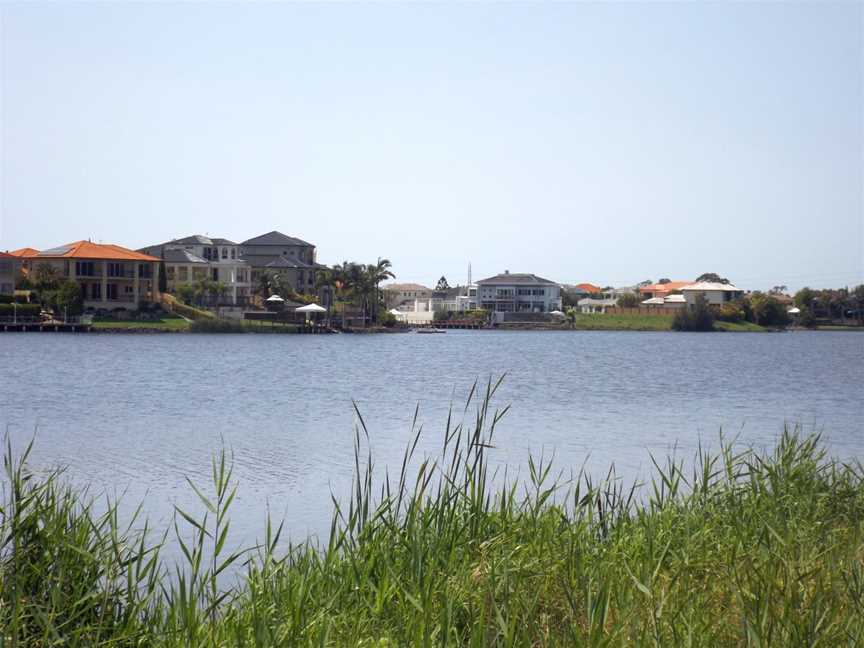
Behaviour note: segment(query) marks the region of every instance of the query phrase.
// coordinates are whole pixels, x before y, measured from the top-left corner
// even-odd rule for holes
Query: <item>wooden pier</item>
[[[77,321],[71,322],[45,321],[33,320],[10,320],[8,321],[0,321],[0,332],[66,332],[70,333],[89,332],[92,324]]]

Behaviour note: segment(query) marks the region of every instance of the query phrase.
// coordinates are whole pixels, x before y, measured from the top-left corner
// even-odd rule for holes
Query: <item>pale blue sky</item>
[[[507,269],[532,272],[560,281],[619,285],[662,276],[685,279],[713,270],[748,288],[842,285],[864,281],[864,37],[863,4],[256,4],[115,4],[2,4],[2,194],[0,200],[0,249],[51,246],[85,237],[135,247],[197,232],[241,240],[275,229],[316,243],[322,263],[390,257],[400,280],[430,283],[444,273],[452,283],[465,281],[469,261],[476,279]]]

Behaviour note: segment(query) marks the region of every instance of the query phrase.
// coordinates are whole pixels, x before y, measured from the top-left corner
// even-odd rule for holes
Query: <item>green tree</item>
[[[80,315],[83,310],[83,299],[81,293],[80,287],[77,282],[69,280],[61,281],[56,290],[50,291],[51,306],[54,308],[56,316],[75,316]]]
[[[625,293],[618,297],[617,306],[624,308],[632,308],[639,307],[641,302],[639,296],[634,293]]]
[[[679,310],[673,319],[672,328],[677,331],[712,331],[714,328],[714,315],[704,295],[700,293],[696,295],[695,303]]]
[[[697,276],[696,282],[708,282],[715,283],[728,284],[731,282],[729,280],[721,276],[716,273],[704,273],[698,277]]]
[[[571,328],[575,328],[577,316],[577,312],[576,308],[568,307],[565,311],[565,318],[570,327]]]
[[[44,262],[36,266],[33,273],[34,276],[33,283],[37,291],[45,291],[56,290],[58,286],[60,278],[60,272],[56,267],[48,263]]]
[[[753,321],[757,324],[764,326],[785,326],[791,321],[785,307],[777,300],[772,296],[760,292],[756,292],[750,295],[750,302],[753,314]]]
[[[812,307],[814,299],[818,296],[816,292],[808,287],[804,287],[795,294],[793,299],[796,306],[800,309],[806,308],[810,309]]]

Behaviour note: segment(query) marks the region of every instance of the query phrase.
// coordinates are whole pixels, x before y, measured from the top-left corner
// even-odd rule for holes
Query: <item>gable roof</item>
[[[312,266],[296,259],[283,256],[279,256],[274,259],[265,265],[264,267],[271,268],[308,268]]]
[[[727,284],[716,282],[698,282],[684,286],[680,289],[683,291],[713,291],[736,292],[742,292],[744,291],[731,284]]]
[[[476,283],[479,285],[493,285],[532,284],[559,285],[554,282],[540,277],[531,273],[512,273],[506,272],[486,279],[481,280]]]
[[[14,255],[10,253],[2,252],[0,252],[0,258],[19,258]]]
[[[422,285],[417,283],[392,283],[390,284],[386,284],[381,287],[383,290],[404,292],[409,291],[415,291],[417,292],[422,291],[431,292],[431,288]]]
[[[640,293],[666,293],[679,290],[686,286],[692,285],[693,281],[671,281],[663,284],[655,283],[640,287]]]
[[[107,260],[140,261],[160,261],[157,257],[140,253],[121,246],[110,244],[98,244],[82,240],[42,251],[35,255],[36,258],[74,258]]]
[[[275,230],[244,241],[241,245],[288,245],[313,247],[311,244],[297,238],[288,236]]]
[[[38,255],[39,251],[33,248],[29,247],[25,247],[9,252],[12,256],[24,258],[34,257]]]
[[[171,263],[208,264],[208,261],[192,253],[191,251],[180,248],[168,248],[163,251],[162,257],[165,262]]]

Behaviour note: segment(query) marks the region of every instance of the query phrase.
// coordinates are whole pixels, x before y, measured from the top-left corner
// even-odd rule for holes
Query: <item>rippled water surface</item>
[[[449,403],[462,404],[473,382],[507,374],[495,403],[512,406],[497,432],[497,460],[518,470],[530,452],[554,452],[560,469],[582,466],[599,476],[613,461],[620,475],[633,479],[648,472],[650,452],[663,454],[677,446],[677,453],[688,457],[700,440],[716,446],[720,429],[748,444],[771,445],[788,422],[824,431],[834,455],[864,459],[864,335],[856,333],[717,334],[451,331],[444,335],[293,336],[287,335],[104,335],[0,334],[0,423],[19,447],[38,429],[33,462],[38,468],[67,465],[70,478],[141,501],[152,519],[165,524],[176,504],[195,507],[184,477],[205,481],[211,454],[223,444],[233,449],[240,489],[232,519],[238,538],[258,537],[268,508],[278,517],[284,516],[294,539],[328,530],[331,490],[339,499],[347,495],[353,463],[353,398],[366,421],[376,462],[397,471],[417,404],[425,431],[420,449],[431,453],[441,441]]]

